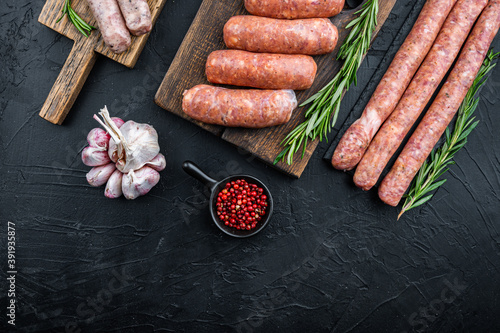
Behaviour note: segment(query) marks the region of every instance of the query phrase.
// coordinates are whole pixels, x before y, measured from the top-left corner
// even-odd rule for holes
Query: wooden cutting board
[[[80,33],[69,21],[67,17],[56,23],[61,16],[61,11],[64,5],[65,0],[47,0],[40,14],[38,21],[48,27],[69,38],[74,40],[74,45],[40,112],[41,117],[55,124],[61,124],[70,110],[95,62],[98,53],[114,60],[130,68],[134,67],[142,50],[150,34],[138,37],[132,36],[131,46],[125,53],[117,54],[110,51],[104,43],[99,30],[95,30],[87,37]],[[85,0],[72,0],[72,7],[86,22],[93,26],[98,26]],[[154,24],[167,0],[148,0],[151,12],[153,24]]]
[[[238,128],[228,128],[219,126],[204,124],[189,117],[181,109],[183,91],[199,84],[209,84],[205,75],[205,63],[208,56],[212,51],[225,48],[223,37],[223,27],[230,17],[247,13],[241,0],[204,0],[167,73],[155,97],[155,101],[159,106],[192,122],[231,143],[253,154],[263,161],[283,172],[293,177],[300,177],[318,144],[318,140],[309,143],[303,159],[300,159],[300,153],[296,154],[292,165],[280,162],[273,166],[275,158],[284,148],[279,144],[293,128],[304,121],[304,113],[307,107],[295,110],[289,123],[279,126],[257,130]],[[297,93],[297,97],[300,104],[320,89],[333,78],[343,65],[335,60],[335,56],[349,31],[344,28],[355,16],[356,9],[346,8],[343,12],[332,19],[339,31],[339,41],[336,49],[333,54],[314,57],[318,67],[318,74],[312,88]],[[372,43],[387,18],[397,0],[379,1],[378,25],[372,39]]]

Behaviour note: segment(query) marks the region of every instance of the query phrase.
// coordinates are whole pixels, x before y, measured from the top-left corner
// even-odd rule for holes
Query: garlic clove
[[[108,152],[99,147],[97,147],[87,146],[82,152],[82,161],[85,165],[90,166],[101,166],[106,164],[110,162],[111,160],[108,155]]]
[[[87,137],[87,141],[90,146],[93,147],[97,148],[101,148],[101,150],[106,151],[108,148],[108,144],[110,140],[111,136],[104,130],[100,128],[93,128],[89,133]]]
[[[136,171],[132,170],[128,173],[123,175],[122,184],[122,188],[123,194],[127,199],[131,200],[135,199],[140,196],[147,194],[159,181],[160,177],[159,173],[155,170],[147,166],[145,166],[140,169]]]
[[[93,167],[86,176],[88,183],[92,186],[97,187],[105,184],[116,169],[115,165],[112,163],[110,163],[105,165]]]
[[[110,177],[107,182],[105,190],[105,196],[112,199],[120,197],[122,194],[122,182],[123,174],[120,170],[115,170]]]
[[[120,128],[125,122],[125,121],[118,117],[112,117],[111,120],[115,123],[118,128]]]
[[[161,171],[165,169],[166,165],[166,160],[164,155],[160,153],[157,156],[150,161],[146,163],[146,166],[148,166],[152,168],[157,171]]]
[[[109,143],[108,154],[109,158],[115,163],[117,162],[119,157],[118,154],[118,147],[114,139],[110,139]]]
[[[126,174],[131,170],[137,170],[141,168],[149,161],[158,155],[160,148],[158,142],[158,135],[155,129],[148,124],[142,124],[131,121],[127,121],[120,129],[123,135],[124,139],[121,143],[124,150],[124,157],[120,152],[120,145],[118,145],[118,154],[119,158],[117,162],[117,168]]]

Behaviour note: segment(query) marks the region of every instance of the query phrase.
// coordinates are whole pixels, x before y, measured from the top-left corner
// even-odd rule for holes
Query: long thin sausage
[[[382,124],[393,111],[425,57],[429,51],[449,13],[457,0],[427,0],[414,26],[395,56],[391,64],[365,108],[361,117],[350,126],[339,143],[332,158],[332,165],[338,170],[351,170],[358,164],[376,133]]]
[[[378,132],[356,170],[354,177],[355,184],[362,189],[367,190],[374,186],[391,157],[395,152],[423,110],[454,61],[467,37],[476,19],[487,4],[488,0],[459,0],[448,17],[432,48],[394,111]]]
[[[340,13],[344,6],[345,0],[295,0],[291,1],[277,0],[245,0],[245,7],[247,11],[254,15],[276,18],[290,19],[305,18],[331,17]]]
[[[127,50],[130,46],[131,42],[131,38],[117,3],[116,0],[87,0],[90,8],[96,20],[105,43],[114,53],[121,53]]]
[[[382,182],[379,188],[379,196],[385,203],[394,206],[398,204],[412,180],[450,123],[472,84],[482,64],[492,42],[500,27],[500,0],[491,1],[480,17],[465,45],[458,60],[444,85],[430,108],[408,142],[392,168]]]
[[[319,55],[329,53],[334,50],[338,40],[338,31],[335,25],[333,25],[329,19],[323,18],[288,20],[277,19],[247,15],[233,16],[224,26],[224,40],[227,47],[231,49],[239,49],[254,52],[294,54]]]
[[[182,106],[184,112],[192,118],[206,123],[234,127],[260,128],[278,125],[288,122],[291,116],[292,112],[297,106],[297,100],[293,90],[266,90],[244,89],[229,89],[205,85],[197,85],[189,90],[185,91]]]
[[[206,73],[208,81],[212,83],[251,87],[265,89],[283,89],[302,90],[310,88],[313,83],[317,70],[317,66],[312,57],[305,55],[292,55],[261,53],[255,53],[237,50],[222,50],[212,52],[209,56],[206,65]]]
[[[147,33],[151,31],[152,27],[152,22],[150,9],[148,4],[146,0],[117,0],[119,6],[126,23],[127,27],[132,34],[136,36],[140,36]]]

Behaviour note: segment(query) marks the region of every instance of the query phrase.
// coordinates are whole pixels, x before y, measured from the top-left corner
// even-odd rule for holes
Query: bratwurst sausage
[[[263,53],[255,53],[237,50],[222,50],[212,52],[209,56],[206,65],[206,73],[208,81],[212,83],[234,85],[265,89],[283,89],[302,90],[310,88],[313,83],[316,74],[317,66],[312,57],[305,55],[290,55]]]
[[[385,203],[396,207],[414,177],[450,123],[464,98],[471,87],[492,42],[500,27],[500,0],[490,2],[481,15],[465,45],[458,60],[444,85],[430,108],[408,142],[392,168],[382,182],[379,188],[379,196]]]
[[[414,26],[395,56],[390,66],[375,91],[363,112],[361,118],[354,122],[345,133],[339,143],[332,158],[332,165],[338,170],[351,170],[358,164],[376,133],[382,124],[393,111],[409,84],[415,73],[429,51],[449,13],[457,0],[427,0]]]
[[[185,90],[182,105],[182,109],[186,114],[195,119],[206,123],[232,127],[260,128],[278,125],[288,122],[291,116],[292,112],[297,106],[297,100],[293,90],[265,90],[243,89],[229,89],[205,85],[198,85],[186,91]]]
[[[378,132],[358,166],[354,176],[354,181],[356,185],[364,190],[368,190],[375,185],[378,179],[391,157],[395,152],[423,110],[454,61],[477,18],[488,2],[487,0],[459,0],[452,10],[442,28],[432,48],[394,111]]]
[[[294,54],[319,55],[329,53],[334,50],[338,40],[338,31],[335,25],[333,25],[329,19],[324,18],[289,20],[285,20],[246,15],[232,17],[224,26],[224,40],[227,47],[231,49],[239,49],[254,52]]]
[[[276,18],[290,19],[305,18],[331,17],[340,13],[344,6],[345,0],[295,0],[291,1],[275,0],[245,0],[245,7],[247,11],[254,15]]]
[[[152,27],[152,22],[150,9],[148,4],[146,0],[117,0],[119,6],[126,23],[127,27],[132,34],[136,36],[140,36],[147,33],[151,31]]]
[[[87,0],[90,8],[96,20],[105,43],[111,51],[118,54],[127,50],[130,46],[131,42],[131,38],[117,3],[115,0]]]

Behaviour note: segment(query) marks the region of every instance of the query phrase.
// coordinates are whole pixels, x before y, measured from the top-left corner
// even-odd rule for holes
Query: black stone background
[[[322,158],[330,144],[322,142],[300,180],[291,179],[210,134],[154,105],[153,97],[202,0],[168,1],[135,68],[131,70],[100,56],[63,127],[50,124],[37,115],[70,50],[72,42],[36,22],[44,1],[9,0],[0,2],[1,79],[0,84],[0,212],[2,253],[0,331],[13,330],[7,324],[6,243],[7,220],[17,224],[17,330],[25,332],[312,332],[498,332],[500,257],[500,140],[494,127],[500,123],[499,68],[495,70],[485,89],[476,115],[481,123],[447,175],[448,181],[429,204],[411,211],[396,223],[398,211],[379,202],[375,191],[365,193],[355,188],[351,176],[333,170]],[[167,167],[158,186],[147,196],[134,201],[105,199],[103,191],[86,185],[85,175],[89,168],[80,162],[87,132],[98,125],[91,117],[106,103],[113,115],[153,124],[159,134],[162,151],[167,157]],[[202,186],[181,170],[181,163],[189,158],[216,177],[239,172],[258,176],[270,187],[275,199],[275,214],[268,228],[256,237],[242,240],[225,237],[210,221]],[[402,39],[395,36],[407,33],[423,2],[399,0],[359,72],[359,85],[346,95],[336,129],[340,128],[351,110],[360,113],[377,83],[369,81],[387,66]],[[500,50],[499,39],[493,45]]]

